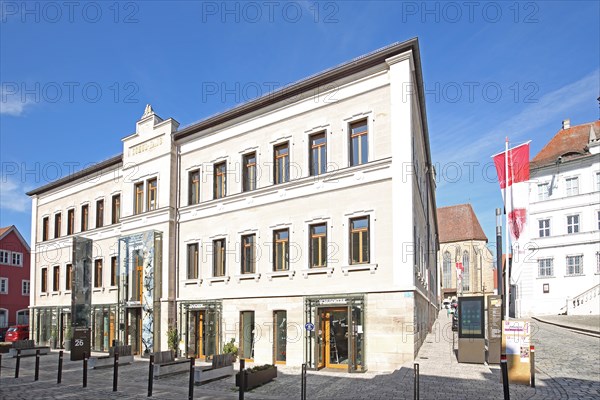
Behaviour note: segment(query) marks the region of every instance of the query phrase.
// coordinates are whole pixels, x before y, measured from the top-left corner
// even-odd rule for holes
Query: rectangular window
[[[580,232],[579,231],[579,215],[570,215],[572,216],[567,216],[567,230],[569,234],[576,233]]]
[[[48,217],[44,217],[42,223],[42,241],[47,241],[49,238],[49,219]]]
[[[225,239],[213,240],[213,276],[218,277],[225,276],[225,252],[226,248]]]
[[[42,268],[41,271],[41,292],[43,293],[47,293],[48,286],[47,285],[47,268]]]
[[[114,224],[119,223],[120,221],[121,207],[120,203],[121,199],[120,194],[116,194],[112,198],[111,223]]]
[[[187,279],[197,279],[198,277],[199,255],[198,246],[197,242],[192,244],[188,244],[187,249]]]
[[[214,199],[222,198],[226,196],[226,162],[222,162],[214,165],[213,178],[214,182],[213,183],[213,195]]]
[[[540,201],[548,199],[549,195],[549,185],[548,183],[538,184],[538,200]]]
[[[596,190],[599,191],[600,191],[600,172],[597,172],[596,175]]]
[[[362,164],[368,162],[368,124],[366,119],[350,124],[350,165],[353,166]]]
[[[289,270],[289,229],[284,229],[282,230],[274,231],[274,241],[273,245],[274,253],[274,271],[285,271]]]
[[[568,196],[579,195],[578,177],[574,177],[572,178],[567,178],[566,181],[566,195]]]
[[[553,267],[553,259],[549,258],[545,259],[539,259],[538,262],[538,276],[541,277],[550,277],[554,276]]]
[[[9,263],[9,258],[10,252],[4,250],[0,250],[0,264],[4,264],[8,265]]]
[[[146,207],[147,211],[149,211],[154,210],[158,208],[157,201],[157,179],[155,178],[147,181],[147,203]]]
[[[73,276],[73,268],[72,264],[68,264],[66,265],[65,284],[65,290],[72,290]]]
[[[62,218],[61,213],[56,213],[54,219],[54,238],[58,238],[61,236],[61,232]]]
[[[583,256],[579,255],[575,256],[567,256],[567,267],[566,274],[569,275],[582,275],[583,273]]]
[[[28,280],[22,280],[22,295],[26,296],[30,294],[30,281]]]
[[[96,203],[96,228],[102,227],[103,226],[104,216],[104,200],[98,200]]]
[[[144,184],[143,182],[139,182],[134,185],[134,214],[139,214],[143,212],[143,204],[144,188]]]
[[[278,184],[290,181],[289,180],[289,144],[288,142],[275,146],[274,147],[274,184]]]
[[[7,294],[8,292],[8,278],[0,278],[0,293],[3,294]]]
[[[539,237],[546,237],[550,236],[550,219],[544,219],[538,221],[539,229]]]
[[[89,210],[89,205],[83,205],[81,209],[81,232],[87,231],[88,230]]]
[[[117,256],[112,256],[111,259],[111,266],[110,285],[113,286],[117,286],[118,267]]]
[[[358,218],[350,219],[350,264],[360,264],[369,263],[370,254],[369,249],[370,244],[369,237],[369,217],[362,217]]]
[[[596,255],[596,274],[600,274],[600,252],[597,252]]]
[[[240,330],[239,355],[241,359],[250,360],[254,359],[254,350],[255,318],[254,311],[242,311],[240,314]]]
[[[75,213],[75,209],[69,209],[67,212],[67,235],[71,235],[74,234]]]
[[[54,266],[53,269],[53,286],[52,288],[54,292],[56,292],[60,290],[60,266]]]
[[[325,224],[310,225],[310,267],[314,268],[317,267],[325,267],[327,263],[327,225]]]
[[[310,167],[310,175],[314,176],[326,173],[327,167],[327,140],[325,132],[321,132],[310,137],[310,161],[309,159]]]
[[[255,263],[256,259],[255,254],[255,235],[255,234],[242,236],[241,255],[241,273],[246,274],[255,273]]]
[[[22,266],[22,253],[14,252],[12,252],[12,265],[17,266]]]
[[[94,288],[98,288],[102,287],[102,259],[98,259],[94,261]]]
[[[188,197],[188,205],[199,204],[200,178],[200,170],[196,170],[189,172]]]
[[[275,363],[285,364],[286,360],[287,328],[287,311],[274,311],[274,324],[275,350],[275,354],[274,359]]]
[[[598,228],[600,231],[600,211],[597,211],[597,218]]]
[[[243,191],[250,191],[256,189],[256,172],[257,174],[256,165],[256,153],[250,153],[243,156]]]

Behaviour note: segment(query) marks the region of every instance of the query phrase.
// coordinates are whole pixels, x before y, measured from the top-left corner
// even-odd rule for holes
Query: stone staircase
[[[579,295],[572,298],[567,298],[566,307],[566,315],[600,315],[600,284],[597,284]]]

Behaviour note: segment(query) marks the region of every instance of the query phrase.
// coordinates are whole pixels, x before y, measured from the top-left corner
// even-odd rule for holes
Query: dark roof
[[[86,176],[102,170],[122,163],[122,154],[121,154],[95,164],[91,166],[47,184],[32,190],[26,193],[27,195],[31,196],[43,193],[58,187],[67,183],[73,182]]]
[[[470,240],[482,240],[487,242],[487,238],[476,216],[471,204],[462,204],[452,206],[437,208],[439,243],[447,243]]]
[[[593,128],[597,137],[600,136],[600,121],[594,121],[594,122],[573,126],[569,128],[558,131],[554,136],[530,162],[530,169],[539,168],[556,163],[558,157],[563,157],[563,162],[587,156],[590,154],[588,148],[590,128]]]

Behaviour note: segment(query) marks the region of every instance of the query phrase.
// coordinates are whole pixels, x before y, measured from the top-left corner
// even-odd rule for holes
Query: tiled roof
[[[578,158],[589,155],[587,147],[589,140],[590,128],[594,129],[596,137],[600,139],[600,121],[594,121],[594,122],[573,126],[569,128],[558,131],[554,136],[530,162],[530,168],[537,168],[555,163],[559,156],[563,157],[563,162],[571,159]]]
[[[452,206],[437,208],[439,243],[447,243],[470,240],[482,240],[487,242],[487,238],[476,216],[471,204],[462,204]]]
[[[9,227],[4,227],[0,228],[0,237],[4,235],[4,233],[8,231],[8,230],[12,228],[12,226],[7,226]]]

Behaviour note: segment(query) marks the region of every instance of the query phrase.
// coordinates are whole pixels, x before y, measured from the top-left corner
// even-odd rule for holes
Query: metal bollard
[[[188,399],[191,400],[193,399],[194,387],[194,370],[195,358],[191,356],[190,361],[189,384],[189,388]]]
[[[240,359],[239,378],[239,400],[244,400],[244,395],[246,383],[245,376],[245,361],[244,359]]]
[[[414,363],[414,397],[413,395],[414,400],[419,400],[420,396],[420,389],[419,385],[420,381],[419,372],[419,365],[418,363]]]
[[[87,355],[84,351],[83,356],[83,388],[86,388],[87,386],[87,364],[88,358],[87,360]]]
[[[307,367],[306,363],[302,363],[301,378],[301,400],[306,400],[307,393],[306,392],[306,377]]]
[[[13,377],[17,378],[19,377],[20,363],[21,351],[19,348],[17,351],[16,365],[15,368],[15,376]]]
[[[501,368],[503,385],[504,399],[505,400],[510,400],[509,384],[508,379],[508,373],[507,358],[506,354],[501,354]]]
[[[113,392],[117,392],[118,376],[119,360],[119,356],[118,352],[115,352],[114,355],[113,374]]]
[[[532,344],[530,347],[530,386],[534,388],[535,388],[535,348]]]
[[[57,380],[57,384],[60,384],[62,380],[62,376],[63,360],[63,353],[62,349],[59,353],[58,368]]]
[[[39,372],[40,354],[40,349],[36,350],[35,370],[34,375],[34,381],[38,381],[39,379]]]
[[[154,355],[150,355],[149,369],[148,382],[148,393],[147,397],[152,397],[153,385],[153,373],[154,359]]]
[[[1,375],[1,370],[2,366],[1,368],[2,362],[2,355],[0,352],[0,377]]]

